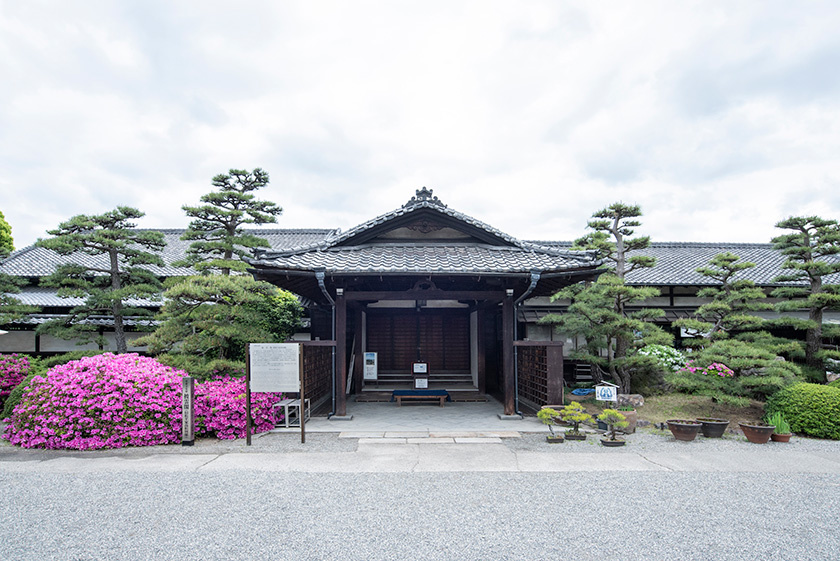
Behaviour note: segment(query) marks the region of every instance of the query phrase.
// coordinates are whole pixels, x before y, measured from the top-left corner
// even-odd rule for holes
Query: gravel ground
[[[0,557],[5,560],[203,560],[270,559],[366,561],[381,560],[511,560],[546,558],[585,560],[760,560],[839,559],[840,543],[835,524],[840,487],[836,476],[801,476],[710,473],[570,473],[311,474],[307,473],[273,474],[244,471],[238,474],[200,473],[11,474],[0,477],[6,496],[0,507],[3,530]]]
[[[251,452],[353,452],[359,441],[332,433],[311,433],[303,445],[297,433],[259,435],[250,448],[241,441],[201,440],[194,447],[170,446],[91,452],[31,451],[0,445],[0,521],[3,529],[0,560],[248,560],[258,558],[308,560],[515,560],[551,557],[579,560],[749,560],[840,559],[840,536],[836,525],[840,491],[840,479],[836,474],[631,471],[381,473],[283,473],[244,468],[236,471],[102,471],[90,472],[2,470],[2,462],[62,457],[141,456],[156,454],[217,454]],[[840,442],[795,438],[788,444],[753,445],[736,436],[679,443],[666,431],[642,430],[627,437],[627,447],[604,449],[593,434],[587,441],[546,444],[544,431],[501,440],[513,452],[592,453],[742,451],[840,453]]]

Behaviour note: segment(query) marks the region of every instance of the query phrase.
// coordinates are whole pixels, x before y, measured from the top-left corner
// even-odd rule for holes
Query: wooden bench
[[[395,399],[400,407],[402,400],[419,401],[439,401],[440,407],[444,407],[444,402],[451,399],[447,391],[443,390],[395,390],[392,395],[392,401]]]

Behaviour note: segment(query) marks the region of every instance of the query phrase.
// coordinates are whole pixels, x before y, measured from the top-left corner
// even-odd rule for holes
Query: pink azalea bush
[[[0,408],[12,391],[28,374],[31,366],[27,356],[16,354],[0,355]]]
[[[246,389],[244,379],[226,377],[221,379],[202,382],[195,386],[195,400],[196,434],[213,435],[221,439],[246,438],[246,422],[245,399]],[[272,406],[283,397],[280,393],[251,393],[252,433],[270,431],[275,425]]]
[[[83,450],[177,443],[180,439],[181,419],[181,379],[187,373],[161,364],[154,359],[133,354],[114,355],[108,353],[53,367],[45,376],[35,376],[14,411],[4,436],[8,441],[26,448],[70,449]],[[240,379],[225,379],[196,384],[196,435],[214,434],[221,438],[236,438],[244,436],[245,428],[244,402],[244,381]],[[278,394],[252,394],[256,433],[273,428],[271,404],[279,399]]]
[[[734,377],[734,371],[721,363],[714,362],[705,367],[701,367],[693,366],[694,360],[687,362],[685,366],[682,370],[684,372],[689,372],[693,374],[710,375],[714,375],[722,377]]]

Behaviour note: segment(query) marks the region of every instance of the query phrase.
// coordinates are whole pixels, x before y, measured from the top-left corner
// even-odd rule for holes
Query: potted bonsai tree
[[[563,421],[572,425],[572,430],[566,432],[565,437],[570,440],[586,440],[586,435],[580,432],[579,428],[581,423],[592,419],[592,416],[585,412],[584,408],[580,403],[573,401],[564,407],[560,412],[560,416]]]
[[[623,446],[626,442],[622,439],[616,439],[616,429],[626,428],[629,424],[623,414],[614,409],[605,409],[597,418],[608,425],[609,439],[601,439],[602,445],[611,447],[618,446]]]
[[[547,425],[550,433],[550,435],[546,437],[547,442],[552,443],[560,443],[564,442],[564,435],[559,435],[553,430],[553,426],[557,424],[556,421],[560,418],[560,414],[556,409],[545,407],[538,411],[537,416],[543,424]]]
[[[789,442],[791,435],[792,435],[790,426],[781,412],[777,411],[767,418],[767,424],[770,425],[775,426],[775,429],[771,435],[771,440],[778,442]]]

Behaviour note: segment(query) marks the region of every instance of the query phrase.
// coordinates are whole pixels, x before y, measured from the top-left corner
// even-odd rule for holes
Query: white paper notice
[[[252,392],[300,392],[299,370],[300,352],[300,345],[296,343],[264,343],[260,344],[252,343],[250,347],[250,387]]]

